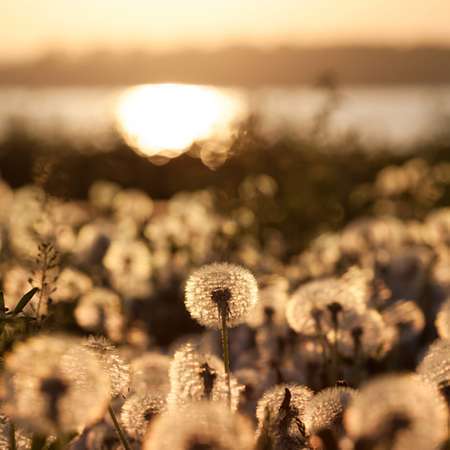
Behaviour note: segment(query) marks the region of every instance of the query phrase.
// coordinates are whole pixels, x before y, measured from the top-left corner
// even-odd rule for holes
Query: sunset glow
[[[450,16],[450,2],[442,0],[391,0],[373,0],[366,2],[359,0],[247,0],[243,1],[179,0],[156,1],[140,0],[39,0],[1,0],[0,27],[1,31],[0,50],[1,58],[17,58],[35,56],[46,50],[79,51],[88,51],[100,48],[114,51],[134,48],[149,49],[212,48],[218,46],[241,44],[261,46],[274,46],[282,44],[303,45],[350,43],[358,44],[367,43],[415,44],[421,42],[450,43],[450,28],[447,21]]]
[[[148,156],[159,154],[169,157],[176,156],[190,146],[193,142],[208,139],[224,139],[229,135],[230,129],[237,120],[244,117],[244,106],[237,96],[227,95],[215,88],[204,86],[173,84],[162,84],[137,86],[128,90],[120,97],[117,108],[117,115],[118,127],[128,144]]]

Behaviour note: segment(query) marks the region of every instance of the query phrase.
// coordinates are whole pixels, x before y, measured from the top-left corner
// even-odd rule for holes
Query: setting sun
[[[218,89],[206,86],[174,84],[145,85],[134,87],[128,90],[120,97],[117,108],[117,115],[118,127],[128,144],[147,156],[153,156],[158,154],[168,157],[176,156],[186,149],[196,141],[208,139],[222,139],[229,135],[230,128],[240,119],[244,117],[244,104],[237,96],[227,95]]]

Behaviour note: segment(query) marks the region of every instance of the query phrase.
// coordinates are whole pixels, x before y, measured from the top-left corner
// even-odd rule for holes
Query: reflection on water
[[[176,156],[196,142],[212,139],[223,144],[230,138],[232,129],[245,115],[244,103],[236,95],[213,87],[177,84],[156,84],[138,86],[126,90],[121,96],[119,100],[116,113],[118,128],[128,144],[147,156],[161,155],[169,158]]]

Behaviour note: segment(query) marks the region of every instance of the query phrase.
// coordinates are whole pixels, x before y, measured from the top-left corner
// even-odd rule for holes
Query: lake
[[[330,95],[322,90],[306,87],[273,87],[249,89],[177,84],[152,84],[146,85],[109,88],[4,88],[0,88],[0,138],[4,133],[11,118],[20,118],[34,133],[51,136],[55,133],[79,140],[91,140],[100,143],[115,129],[131,145],[147,156],[165,152],[168,156],[176,155],[196,141],[211,140],[226,144],[238,124],[252,112],[259,116],[261,129],[268,137],[276,136],[283,130],[301,134],[311,129],[314,120],[330,101]],[[364,142],[370,144],[391,143],[397,145],[408,145],[436,130],[443,123],[440,119],[450,115],[450,85],[444,86],[397,86],[343,87],[338,91],[330,121],[330,132],[338,134],[356,130]]]

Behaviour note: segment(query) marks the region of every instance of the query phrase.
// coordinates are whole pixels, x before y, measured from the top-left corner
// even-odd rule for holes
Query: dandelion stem
[[[219,307],[219,314],[221,322],[221,328],[220,326],[222,347],[223,352],[224,368],[226,374],[227,382],[227,390],[228,388],[227,396],[228,406],[231,407],[231,393],[230,370],[230,366],[229,345],[229,341],[228,328],[226,322],[226,314]]]
[[[9,436],[10,450],[16,450],[16,446],[15,431],[15,426],[11,421],[10,423],[9,432]]]
[[[120,424],[117,419],[115,414],[110,404],[108,407],[108,411],[112,420],[120,441],[125,450],[131,450],[131,447],[123,430]]]

